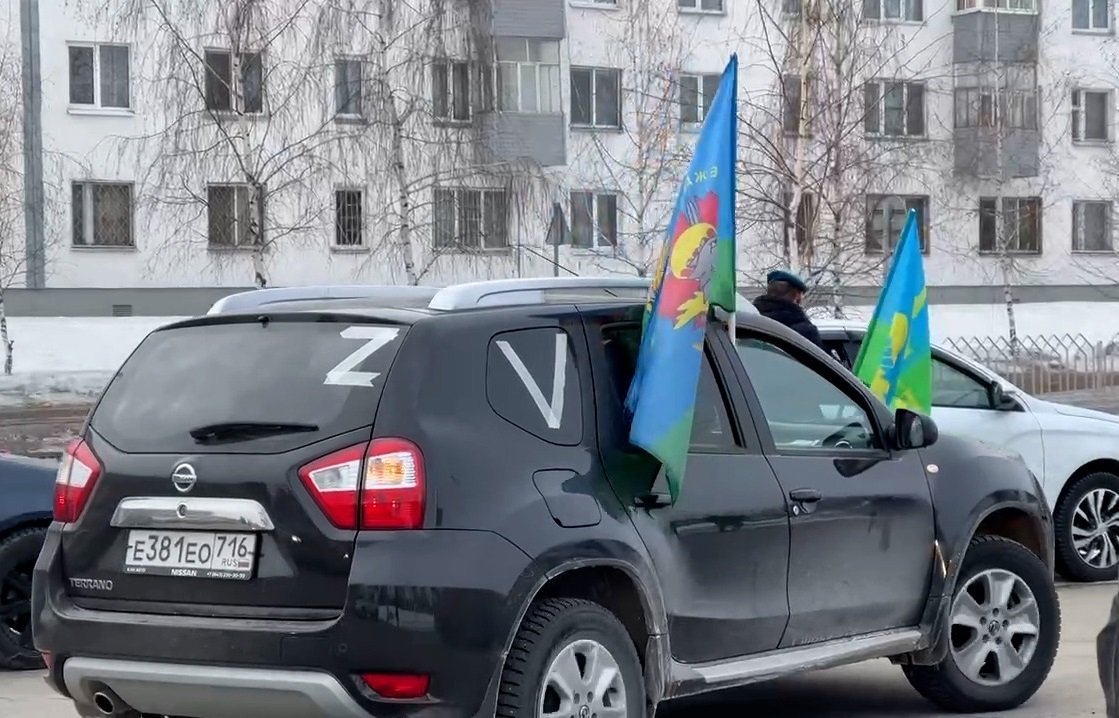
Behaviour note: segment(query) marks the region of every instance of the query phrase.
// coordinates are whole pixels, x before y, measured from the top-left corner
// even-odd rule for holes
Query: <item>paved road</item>
[[[914,693],[901,676],[900,670],[882,661],[757,685],[725,697],[667,710],[666,714],[675,718],[739,718],[746,714],[772,718],[925,718],[941,715]],[[1103,702],[1096,676],[1094,637],[1104,622],[1116,586],[1112,585],[1068,586],[1061,588],[1064,627],[1060,651],[1055,669],[1039,694],[1023,708],[1011,714],[1015,718],[1080,718],[1103,715]],[[75,718],[69,704],[47,690],[38,673],[26,674],[0,674],[0,715],[4,718]]]

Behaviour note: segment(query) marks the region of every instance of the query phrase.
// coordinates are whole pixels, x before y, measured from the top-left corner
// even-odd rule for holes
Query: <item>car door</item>
[[[884,411],[858,384],[854,377],[833,362],[825,362],[791,342],[761,332],[740,330],[736,347],[748,384],[748,394],[765,451],[791,506],[789,585],[790,621],[781,645],[787,647],[917,625],[927,603],[934,556],[934,520],[930,489],[919,454],[914,451],[894,451],[886,445],[881,418]]]
[[[1044,451],[1041,426],[1035,415],[1010,397],[1003,407],[995,407],[991,392],[992,384],[949,356],[933,351],[933,417],[943,433],[968,437],[1010,449],[1019,453],[1029,468],[1039,477],[1044,478]]]
[[[647,549],[660,583],[669,617],[670,644],[673,657],[680,662],[696,663],[776,649],[788,619],[786,584],[789,550],[788,512],[782,489],[762,452],[754,428],[740,424],[737,410],[743,406],[742,388],[734,374],[730,355],[707,342],[697,394],[691,449],[680,495],[675,505],[669,505],[658,464],[628,443],[628,428],[623,412],[624,398],[634,371],[641,330],[640,309],[620,322],[598,320],[587,327],[592,353],[600,352],[595,377],[605,375],[608,386],[597,391],[601,450],[611,483],[629,509],[633,523]],[[642,506],[637,505],[640,494],[660,495]]]

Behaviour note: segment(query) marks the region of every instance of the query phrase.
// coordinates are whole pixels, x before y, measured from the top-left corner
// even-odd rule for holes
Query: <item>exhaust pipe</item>
[[[93,699],[96,708],[105,716],[111,716],[115,714],[116,710],[116,702],[113,697],[106,691],[99,691],[94,694]]]
[[[136,711],[127,705],[114,693],[106,687],[93,694],[93,701],[96,708],[102,715],[117,718],[139,718],[140,714]]]

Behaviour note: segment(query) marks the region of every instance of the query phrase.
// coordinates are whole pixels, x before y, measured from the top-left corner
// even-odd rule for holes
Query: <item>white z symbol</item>
[[[380,372],[369,372],[353,371],[353,368],[394,339],[399,334],[399,329],[382,327],[351,326],[341,331],[341,337],[348,339],[365,339],[366,343],[349,355],[328,372],[323,383],[327,385],[335,385],[365,387],[371,387],[374,379],[379,376]]]
[[[556,334],[555,347],[554,370],[551,403],[547,402],[539,386],[521,359],[507,341],[501,340],[496,342],[527,390],[550,429],[560,429],[563,413],[567,355],[567,335],[563,331]]]

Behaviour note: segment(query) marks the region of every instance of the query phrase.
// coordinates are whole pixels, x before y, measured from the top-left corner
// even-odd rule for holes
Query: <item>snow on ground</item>
[[[12,317],[8,319],[10,336],[15,341],[13,377],[0,376],[0,407],[34,404],[84,403],[94,399],[115,371],[149,332],[179,317]],[[1098,302],[1057,302],[1044,304],[1020,304],[1015,307],[1019,335],[1082,334],[1091,341],[1111,341],[1119,332],[1119,304]],[[1007,318],[1003,305],[931,305],[930,310],[932,339],[938,343],[949,337],[1006,336]],[[869,319],[873,307],[846,308],[852,319]]]
[[[0,376],[0,407],[33,404],[55,404],[84,403],[94,399],[116,370],[150,331],[175,320],[175,317],[8,317],[9,336],[14,342],[13,376]]]

